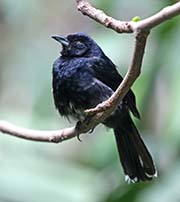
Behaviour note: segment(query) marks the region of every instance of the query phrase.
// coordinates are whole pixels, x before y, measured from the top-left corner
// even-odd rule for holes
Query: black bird
[[[84,33],[77,33],[66,36],[66,37],[57,35],[51,37],[62,44],[61,56],[53,63],[53,89],[54,103],[61,116],[73,117],[80,121],[85,117],[84,110],[95,107],[98,104],[106,100],[111,96],[123,79],[116,69],[116,67],[110,59],[104,54],[102,50],[93,39]],[[152,158],[141,137],[130,116],[130,111],[137,118],[141,118],[136,107],[136,102],[134,93],[130,90],[119,104],[116,109],[103,123],[106,127],[113,128],[116,140],[121,163],[125,174],[125,180],[129,182],[134,182],[150,180],[157,176],[157,173]]]

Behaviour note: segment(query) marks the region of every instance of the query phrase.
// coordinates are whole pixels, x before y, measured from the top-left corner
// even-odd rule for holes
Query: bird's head
[[[102,50],[100,48],[93,39],[86,34],[84,33],[74,33],[76,34],[71,34],[66,36],[62,36],[56,35],[51,36],[52,38],[61,43],[62,47],[62,51],[61,52],[62,56],[77,57],[91,57],[96,56],[100,54],[102,54]]]

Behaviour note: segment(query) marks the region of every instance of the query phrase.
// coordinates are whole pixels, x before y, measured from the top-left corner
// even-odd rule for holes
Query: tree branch
[[[137,21],[139,22],[127,21],[123,21],[117,20],[107,15],[101,10],[95,8],[86,0],[76,0],[78,10],[84,15],[86,15],[92,19],[105,26],[119,33],[134,33],[138,30],[143,31],[148,31],[158,25],[180,14],[180,2],[174,4],[174,5],[166,7],[154,15],[150,17],[143,20]]]
[[[149,33],[147,32],[145,33],[136,33],[135,38],[135,42],[133,54],[128,70],[123,80],[119,86],[109,99],[98,105],[94,108],[90,109],[87,109],[86,112],[91,115],[93,115],[97,113],[110,110],[111,113],[115,108],[116,108],[117,104],[121,101],[140,74],[141,70],[142,61],[146,44],[146,41]]]
[[[99,23],[105,26],[114,30],[119,33],[132,33],[133,31],[132,26],[134,23],[135,22],[130,22],[117,20],[107,15],[101,10],[95,8],[86,0],[76,0],[77,4],[77,7],[80,12],[84,15],[86,15]]]
[[[107,15],[102,11],[95,8],[86,0],[76,0],[78,9],[82,14],[86,15],[106,27],[110,28],[119,33],[134,33],[135,39],[134,49],[131,61],[127,72],[122,82],[112,96],[106,101],[96,106],[95,108],[86,110],[87,116],[83,122],[78,122],[75,127],[54,131],[44,131],[32,130],[18,127],[5,121],[0,121],[0,131],[7,134],[21,138],[29,140],[45,142],[51,142],[58,143],[63,141],[74,137],[87,132],[94,128],[111,114],[116,107],[118,103],[122,100],[140,74],[143,57],[147,39],[149,33],[151,29],[160,24],[180,14],[180,2],[173,5],[165,8],[156,14],[150,17],[145,19],[138,22],[128,21],[120,21],[113,18]]]
[[[43,142],[47,142],[58,143],[63,141],[74,137],[77,135],[76,132],[76,128],[74,127],[63,129],[62,130],[46,131],[35,130],[19,127],[6,121],[0,121],[0,130],[2,133],[9,134],[9,135],[21,138],[28,140],[38,141]]]

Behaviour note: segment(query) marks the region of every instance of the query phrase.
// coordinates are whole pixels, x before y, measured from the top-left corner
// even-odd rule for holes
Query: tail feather
[[[148,150],[138,132],[138,131],[135,126],[130,117],[129,115],[125,120],[125,123],[121,123],[120,126],[116,127],[114,130],[115,135],[120,158],[126,177],[125,177],[128,182],[134,182],[152,180],[153,178],[157,176],[156,168],[155,167],[151,156]]]

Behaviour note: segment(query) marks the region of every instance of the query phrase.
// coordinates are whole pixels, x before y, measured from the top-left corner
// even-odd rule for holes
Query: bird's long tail
[[[123,120],[124,123],[121,122],[120,126],[116,127],[114,130],[116,140],[121,162],[125,175],[125,180],[129,182],[135,182],[142,181],[151,180],[155,177],[157,177],[157,172],[152,159],[151,155],[148,150],[139,134],[139,133],[129,115],[128,115],[126,119]]]

